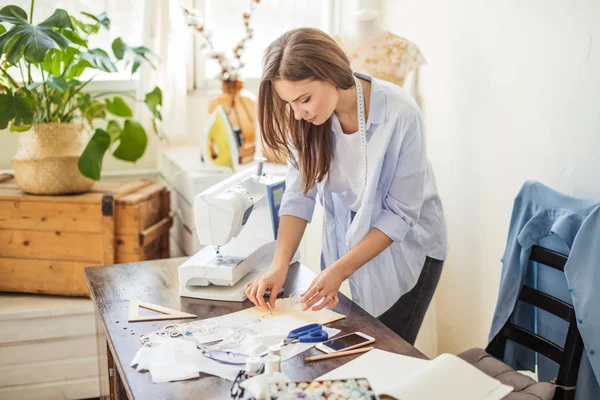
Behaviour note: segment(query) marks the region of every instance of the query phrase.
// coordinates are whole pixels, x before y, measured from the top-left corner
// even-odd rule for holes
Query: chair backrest
[[[576,383],[583,349],[583,342],[577,327],[577,320],[573,306],[565,302],[524,284],[520,292],[518,299],[533,306],[544,310],[568,322],[569,326],[564,348],[530,331],[512,323],[510,318],[493,340],[489,344],[486,350],[491,355],[500,360],[504,359],[506,341],[510,340],[541,354],[557,363],[559,367],[558,376],[555,383],[562,386],[574,388],[570,390],[558,387],[553,400],[569,400],[574,399]],[[530,255],[530,260],[564,272],[564,267],[568,259],[566,255],[538,246],[533,246]]]

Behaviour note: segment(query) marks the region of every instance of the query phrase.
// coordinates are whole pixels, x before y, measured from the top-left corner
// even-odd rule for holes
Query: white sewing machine
[[[258,168],[258,172],[253,168],[240,172],[200,193],[194,198],[194,214],[196,230],[200,244],[206,246],[179,266],[180,296],[225,301],[243,301],[247,298],[244,286],[270,265],[273,259],[279,221],[278,213],[285,186],[285,177],[262,174],[262,162]],[[291,263],[298,261],[297,252]]]

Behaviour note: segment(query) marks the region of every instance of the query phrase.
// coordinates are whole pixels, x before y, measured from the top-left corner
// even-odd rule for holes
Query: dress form
[[[349,58],[353,71],[365,72],[374,77],[394,83],[406,89],[418,100],[418,68],[427,62],[419,49],[415,44],[404,38],[384,30],[379,23],[379,14],[376,10],[364,9],[354,13],[354,20],[352,26],[345,35],[334,37]]]

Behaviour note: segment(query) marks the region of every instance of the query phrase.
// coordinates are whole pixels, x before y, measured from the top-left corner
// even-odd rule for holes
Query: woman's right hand
[[[252,281],[246,284],[246,292],[248,299],[258,306],[265,308],[273,308],[279,291],[283,286],[287,276],[288,268],[271,266],[269,270]],[[270,291],[270,296],[268,305],[264,298],[264,293],[268,288]]]

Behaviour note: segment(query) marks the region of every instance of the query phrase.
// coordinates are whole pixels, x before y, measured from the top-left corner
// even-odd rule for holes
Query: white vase
[[[44,123],[35,125],[28,131],[19,133],[19,140],[17,152],[11,161],[15,171],[15,178],[18,186],[25,192],[33,194],[50,195],[81,193],[90,190],[95,181],[83,176],[78,170],[78,160],[84,149],[87,141],[81,124],[67,123]]]

